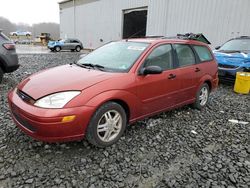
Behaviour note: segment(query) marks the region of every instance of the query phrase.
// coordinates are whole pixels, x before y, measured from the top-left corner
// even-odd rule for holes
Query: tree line
[[[40,36],[41,33],[50,33],[52,38],[56,40],[60,38],[60,33],[59,24],[55,23],[43,23],[33,24],[31,27],[30,25],[21,23],[17,24],[13,23],[7,19],[3,17],[0,17],[0,30],[1,28],[6,35],[7,35],[11,32],[18,31],[16,30],[28,31],[32,32],[33,37]]]

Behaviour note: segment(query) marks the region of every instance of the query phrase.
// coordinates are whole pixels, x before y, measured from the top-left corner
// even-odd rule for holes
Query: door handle
[[[176,75],[172,74],[171,73],[168,77],[168,79],[172,79],[176,78]]]
[[[195,72],[200,72],[201,70],[197,67],[195,70]]]

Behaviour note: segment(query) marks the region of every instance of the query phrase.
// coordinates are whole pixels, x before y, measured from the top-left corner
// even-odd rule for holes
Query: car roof
[[[239,36],[241,37],[237,37],[230,40],[232,40],[245,39],[250,39],[250,36]]]
[[[170,43],[189,44],[199,45],[203,45],[207,46],[207,44],[205,44],[205,43],[194,40],[181,39],[175,38],[165,38],[161,37],[157,38],[151,37],[153,38],[139,38],[129,39],[125,39],[122,41],[137,42],[148,43],[152,44],[163,43],[163,42]]]

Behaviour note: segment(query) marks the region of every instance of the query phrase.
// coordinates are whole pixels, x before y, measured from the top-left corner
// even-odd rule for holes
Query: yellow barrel
[[[250,90],[250,73],[246,72],[237,72],[236,79],[234,87],[234,91],[241,94],[249,94]]]

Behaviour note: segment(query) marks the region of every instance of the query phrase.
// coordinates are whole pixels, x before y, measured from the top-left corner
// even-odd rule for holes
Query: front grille
[[[35,100],[31,97],[25,93],[18,89],[17,91],[17,95],[24,101],[30,104],[34,104]]]
[[[18,113],[18,108],[13,104],[11,105],[12,113],[13,115],[16,120],[23,126],[29,130],[33,132],[37,131],[36,130],[36,128],[32,126],[29,122],[21,117]]]
[[[238,67],[233,65],[219,64],[218,66],[222,68],[230,68],[234,69]]]

